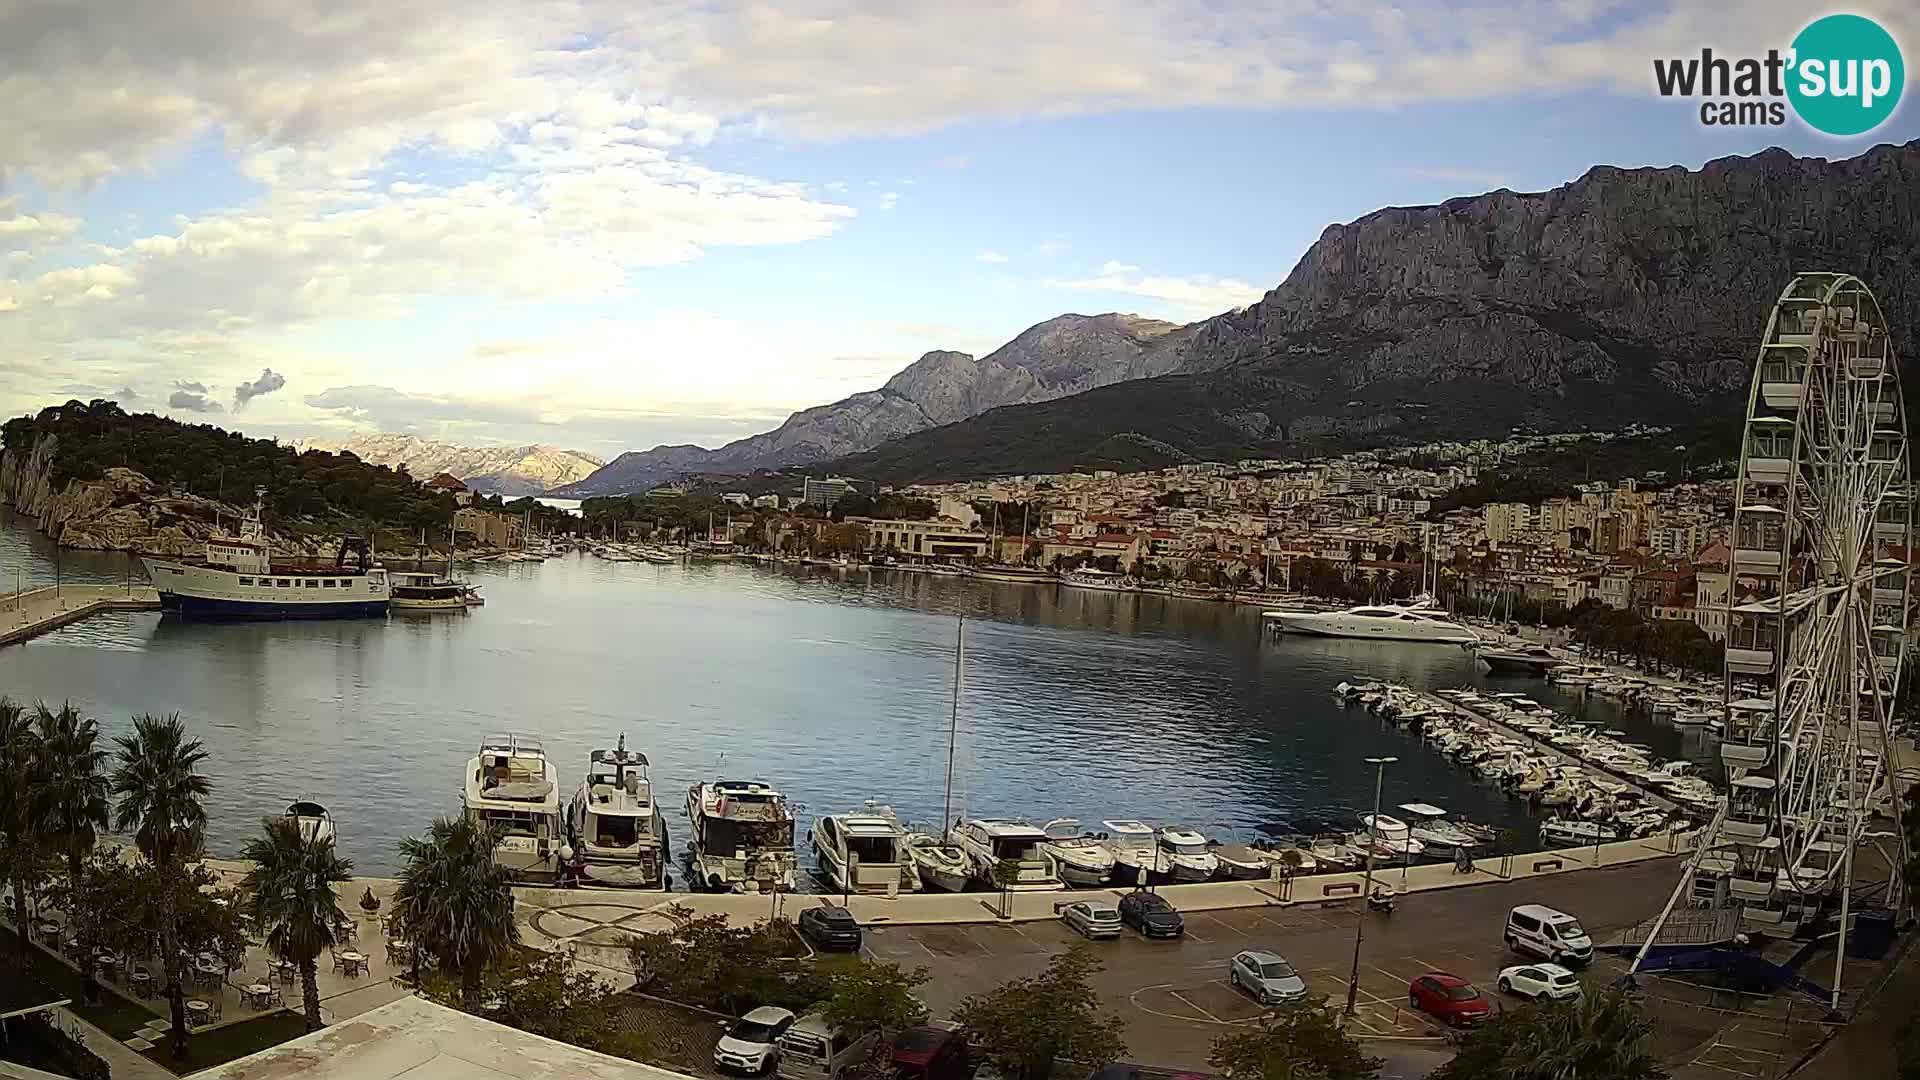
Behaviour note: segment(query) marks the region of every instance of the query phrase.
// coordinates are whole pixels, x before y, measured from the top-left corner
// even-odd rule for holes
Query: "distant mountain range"
[[[1499,435],[1519,426],[1553,430],[1692,423],[1707,415],[1737,410],[1767,312],[1794,272],[1817,269],[1855,272],[1877,291],[1900,346],[1912,351],[1920,324],[1920,142],[1881,146],[1849,160],[1798,158],[1780,149],[1713,161],[1701,169],[1595,167],[1573,182],[1537,194],[1499,191],[1429,206],[1385,209],[1326,230],[1281,284],[1254,305],[1184,326],[1123,315],[1067,315],[1038,324],[980,360],[955,352],[929,352],[879,389],[795,414],[777,430],[719,447],[666,446],[625,454],[559,493],[582,495],[641,491],[680,474],[808,465],[891,483],[1100,467],[1150,468],[1189,460],[1338,450],[1439,438]]]
[[[474,490],[514,497],[538,494],[587,477],[604,464],[603,459],[577,451],[537,445],[510,447],[465,447],[399,434],[366,434],[338,442],[302,444],[314,448],[349,452],[368,463],[393,467],[405,466],[414,477],[423,480],[442,471],[459,478]]]
[[[710,449],[685,444],[621,454],[593,475],[553,492],[557,496],[580,497],[644,491],[676,476],[694,472],[740,472],[813,463],[865,450],[901,436],[961,420],[999,406],[1052,400],[1110,384],[1179,370],[1189,327],[1123,314],[1086,315],[1067,314],[1036,325],[981,359],[953,351],[931,351],[891,378],[882,388],[795,413],[777,429]]]
[[[1690,429],[1706,419],[1738,415],[1769,309],[1797,271],[1854,272],[1876,290],[1899,350],[1920,345],[1920,141],[1836,162],[1779,151],[1715,160],[1699,170],[1597,167],[1568,184],[1534,195],[1502,191],[1425,207],[1386,209],[1326,230],[1283,283],[1254,305],[1183,328],[1184,360],[1175,374],[1108,386],[1057,401],[1001,408],[824,464],[823,468],[889,483],[1100,467],[1145,468],[1254,454],[1315,453],[1435,439],[1501,435],[1520,425],[1542,430],[1609,429],[1637,422]]]

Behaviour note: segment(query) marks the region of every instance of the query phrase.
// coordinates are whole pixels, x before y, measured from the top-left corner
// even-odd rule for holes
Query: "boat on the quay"
[[[206,543],[204,559],[191,560],[168,557],[144,557],[143,564],[159,596],[162,610],[189,618],[234,619],[276,619],[367,617],[385,614],[391,601],[391,585],[386,570],[371,562],[370,550],[363,537],[343,537],[333,563],[273,559],[261,517],[264,490],[242,521],[237,535],[211,539]]]

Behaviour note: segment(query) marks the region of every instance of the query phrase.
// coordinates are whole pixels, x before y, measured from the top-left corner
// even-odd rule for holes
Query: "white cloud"
[[[889,190],[881,193],[877,204],[878,210],[889,211],[896,207],[900,199],[899,192]]]
[[[1142,274],[1137,267],[1108,261],[1093,278],[1044,281],[1048,288],[1118,293],[1156,301],[1159,313],[1182,317],[1203,316],[1245,306],[1259,299],[1265,290],[1245,282],[1202,275],[1188,277]]]
[[[974,261],[991,264],[1002,264],[1009,261],[1008,256],[999,252],[990,250],[977,253],[974,257]]]

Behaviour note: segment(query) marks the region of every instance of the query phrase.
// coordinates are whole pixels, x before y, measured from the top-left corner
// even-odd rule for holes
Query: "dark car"
[[[893,1041],[890,1063],[896,1075],[904,1080],[969,1080],[975,1072],[968,1043],[959,1031],[927,1026],[919,1026],[903,1030]]]
[[[816,947],[828,951],[859,951],[862,943],[862,932],[856,920],[847,908],[830,904],[804,908],[798,918],[798,928],[801,934]]]
[[[1119,903],[1122,922],[1149,938],[1178,938],[1184,935],[1184,918],[1169,902],[1156,893],[1137,891],[1124,895]]]
[[[1414,1010],[1424,1012],[1452,1026],[1467,1026],[1484,1021],[1492,1015],[1492,1005],[1468,980],[1451,974],[1435,971],[1416,978],[1409,985],[1409,1006]]]

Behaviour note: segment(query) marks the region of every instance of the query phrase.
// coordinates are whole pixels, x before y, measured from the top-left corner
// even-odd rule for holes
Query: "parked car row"
[[[1066,905],[1060,909],[1060,918],[1070,928],[1090,939],[1111,939],[1119,936],[1124,927],[1131,927],[1146,938],[1176,939],[1185,936],[1184,916],[1158,893],[1137,890],[1125,894],[1116,905],[1100,901],[1083,901]]]

